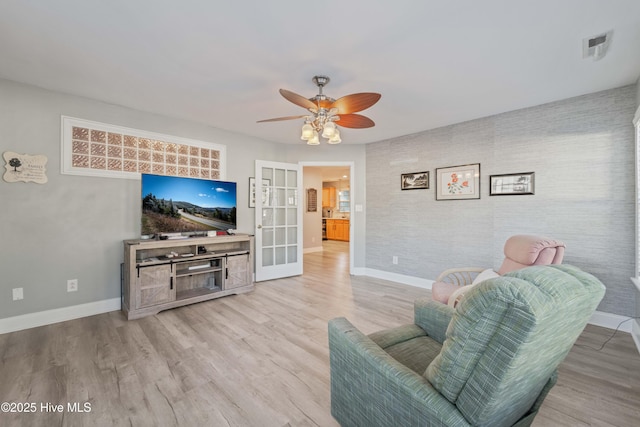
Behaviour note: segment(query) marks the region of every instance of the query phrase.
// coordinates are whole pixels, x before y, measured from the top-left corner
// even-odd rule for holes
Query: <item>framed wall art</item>
[[[428,170],[423,172],[418,172],[401,174],[401,190],[425,189],[429,189],[429,174]]]
[[[317,212],[317,190],[313,188],[309,188],[308,190],[307,188],[307,212]]]
[[[436,200],[453,200],[476,199],[480,199],[480,163],[471,164],[439,168],[436,169]]]
[[[527,172],[525,173],[519,173],[495,175],[490,175],[490,196],[503,195],[534,195],[535,173],[533,172]]]
[[[255,207],[256,199],[256,184],[255,177],[249,177],[249,208]],[[262,179],[263,192],[262,193],[262,200],[263,206],[266,205],[267,199],[268,199],[267,194],[268,196],[269,189],[263,187],[267,187],[271,184],[269,179]]]
[[[48,182],[46,171],[46,164],[48,160],[46,156],[42,155],[36,155],[20,154],[16,152],[7,151],[3,153],[3,157],[6,163],[5,166],[6,171],[3,176],[4,181],[9,183],[24,182],[34,182],[40,184],[44,184]]]

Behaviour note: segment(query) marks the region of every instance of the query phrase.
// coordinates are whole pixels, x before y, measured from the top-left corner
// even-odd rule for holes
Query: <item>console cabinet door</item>
[[[243,286],[248,286],[251,282],[251,268],[249,264],[249,254],[244,254],[242,255],[238,255],[228,256],[226,262],[226,275],[224,285],[224,289],[231,289]]]
[[[137,296],[136,301],[136,308],[141,308],[167,302],[175,301],[175,287],[173,281],[173,273],[171,264],[162,265],[143,267],[138,267],[136,283]]]

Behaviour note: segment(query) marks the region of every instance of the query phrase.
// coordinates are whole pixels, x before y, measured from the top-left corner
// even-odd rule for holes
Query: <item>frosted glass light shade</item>
[[[302,128],[302,132],[301,137],[302,140],[308,140],[312,138],[314,133],[314,131],[312,127],[309,123],[305,123]]]
[[[341,143],[341,139],[339,130],[337,129],[335,129],[335,131],[333,135],[327,142],[330,144],[336,144]]]
[[[318,145],[320,144],[318,132],[314,130],[313,132],[313,136],[309,139],[308,138],[307,144],[310,145]]]
[[[332,138],[336,131],[336,127],[334,123],[332,122],[326,122],[323,129],[322,137],[327,138]]]

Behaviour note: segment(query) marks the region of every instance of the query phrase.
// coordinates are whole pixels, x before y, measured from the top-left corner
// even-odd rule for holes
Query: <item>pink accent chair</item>
[[[505,258],[498,272],[489,269],[469,267],[465,268],[454,268],[443,271],[436,279],[432,287],[432,299],[454,307],[464,294],[475,285],[487,279],[500,276],[506,273],[534,265],[561,264],[564,255],[565,247],[563,242],[545,237],[532,235],[514,235],[507,240],[504,247]]]

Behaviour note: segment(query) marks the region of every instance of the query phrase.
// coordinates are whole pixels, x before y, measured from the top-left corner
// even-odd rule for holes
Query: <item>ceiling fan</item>
[[[377,93],[359,93],[347,95],[336,100],[323,94],[323,88],[330,82],[330,78],[326,76],[314,76],[312,80],[319,88],[319,94],[309,99],[290,91],[283,89],[279,90],[280,94],[289,101],[308,110],[311,114],[275,118],[257,121],[258,123],[288,120],[304,118],[305,122],[302,128],[301,140],[306,140],[308,145],[319,145],[319,135],[327,139],[329,144],[336,144],[341,142],[340,133],[336,126],[348,128],[367,128],[372,127],[376,124],[368,117],[355,113],[367,109],[376,103],[382,96]]]

